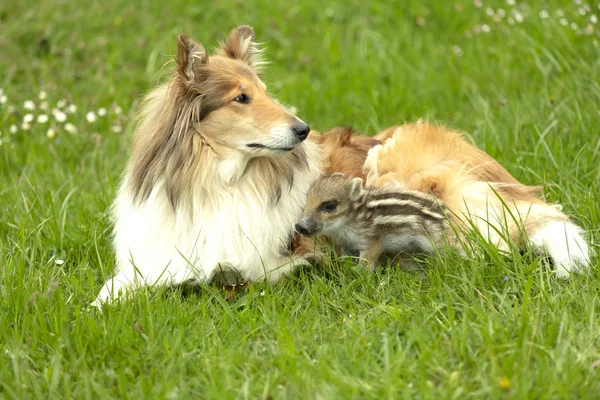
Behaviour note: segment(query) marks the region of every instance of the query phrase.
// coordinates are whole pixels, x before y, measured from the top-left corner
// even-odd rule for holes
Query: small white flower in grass
[[[35,103],[32,101],[30,100],[26,100],[23,105],[24,109],[29,110],[35,110]]]
[[[57,106],[58,108],[62,108],[66,106],[67,105],[67,101],[64,99],[62,99],[57,102]]]
[[[541,10],[539,13],[539,17],[542,19],[547,19],[549,17],[549,13],[545,10]]]
[[[582,4],[582,0],[574,0],[574,2],[576,5],[580,5]]]
[[[44,114],[41,114],[37,116],[37,122],[40,123],[44,123],[48,122],[49,118],[48,115]]]
[[[23,120],[24,123],[29,123],[33,121],[34,119],[34,118],[33,114],[27,113],[29,114],[24,115]]]
[[[474,6],[478,8],[482,7],[482,5],[483,5],[481,0],[474,0]]]
[[[500,8],[496,11],[496,15],[500,17],[501,18],[505,17],[506,15],[506,14],[505,10],[504,10]]]
[[[39,100],[45,100],[47,97],[47,93],[44,91],[40,91],[39,96]]]
[[[47,110],[49,107],[49,105],[47,101],[42,101],[39,105],[39,109],[42,110]]]
[[[122,108],[118,106],[115,106],[114,109],[114,113],[117,115],[121,115],[122,113]]]
[[[562,19],[561,17],[559,21],[560,25],[565,26],[569,25],[568,24],[568,20],[567,22],[566,18],[563,17]]]
[[[21,126],[22,129],[26,131],[30,129],[30,124],[26,122],[23,122]]]
[[[77,127],[71,123],[66,123],[64,126],[65,131],[69,133],[77,133]]]
[[[486,33],[490,32],[491,29],[490,28],[487,24],[484,24],[481,26],[481,30]]]
[[[462,49],[459,46],[455,45],[453,47],[453,53],[457,56],[459,57],[463,55],[464,53]]]
[[[514,6],[516,3],[516,1],[514,0],[508,0],[506,1],[509,6]]]
[[[13,134],[17,133],[18,129],[18,127],[14,124],[13,124],[9,127],[9,131],[12,135]]]
[[[265,291],[263,289],[260,293],[260,296],[264,296],[265,295]]]
[[[590,21],[592,24],[596,24],[598,20],[596,15],[591,15],[590,17]]]
[[[49,128],[46,134],[47,138],[51,139],[55,137],[56,136],[56,132],[53,128]]]
[[[514,25],[515,23],[514,19],[511,17],[509,17],[508,20],[507,19],[509,25]]]
[[[516,22],[520,23],[523,22],[524,18],[522,14],[518,12],[514,14],[514,18]]]
[[[576,30],[578,29],[578,27],[576,23],[574,22],[570,24],[571,29]]]
[[[57,110],[56,113],[53,113],[56,121],[61,123],[66,121],[67,119],[67,114],[59,110]]]
[[[96,122],[97,118],[96,119],[96,114],[92,111],[91,111],[86,114],[86,119],[88,123],[91,123]]]
[[[585,16],[587,12],[585,8],[581,7],[578,10],[578,11],[581,16]]]
[[[76,105],[72,104],[70,104],[67,108],[66,110],[67,112],[72,114],[76,112],[77,110],[77,109]]]
[[[122,128],[120,125],[114,125],[111,127],[111,131],[115,133],[121,133],[123,129]]]
[[[0,95],[0,104],[5,104],[7,101],[7,96],[5,95]]]
[[[561,9],[557,9],[559,10],[556,10],[555,14],[559,17],[564,17],[565,15],[564,11]]]
[[[106,109],[105,108],[101,108],[97,110],[97,115],[101,117],[105,116],[107,113]]]
[[[487,9],[486,7],[486,14],[491,17],[494,16],[494,11],[493,9],[488,7]]]
[[[60,259],[56,259],[55,262],[56,265],[62,265],[64,264],[64,260]]]

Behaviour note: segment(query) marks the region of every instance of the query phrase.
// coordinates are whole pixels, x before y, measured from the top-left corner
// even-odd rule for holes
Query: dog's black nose
[[[307,138],[308,135],[310,131],[310,127],[303,123],[299,122],[294,125],[293,124],[292,130],[301,142],[302,141]]]
[[[295,225],[295,227],[296,231],[302,235],[308,235],[310,234],[310,230],[308,225],[306,221],[302,220],[300,222]]]

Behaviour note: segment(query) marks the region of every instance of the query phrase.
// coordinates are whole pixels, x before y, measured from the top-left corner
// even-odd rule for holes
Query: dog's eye
[[[325,212],[331,213],[336,211],[338,203],[336,202],[338,201],[325,201],[327,202],[323,202],[320,206],[320,209]]]
[[[248,104],[250,101],[250,97],[247,95],[243,93],[242,93],[235,98],[234,101],[244,104]]]

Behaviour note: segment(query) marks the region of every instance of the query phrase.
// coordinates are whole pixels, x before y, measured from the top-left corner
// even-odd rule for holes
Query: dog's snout
[[[310,228],[306,220],[302,220],[296,224],[295,227],[296,230],[299,234],[304,235],[309,235],[310,233]]]
[[[302,122],[298,122],[292,126],[292,130],[299,140],[304,141],[302,140],[306,139],[310,131],[310,127]]]

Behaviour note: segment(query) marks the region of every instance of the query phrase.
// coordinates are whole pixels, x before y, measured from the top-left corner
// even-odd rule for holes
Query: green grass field
[[[596,3],[545,1],[516,4],[512,1],[395,2],[251,1],[130,1],[80,2],[60,0],[37,2],[24,0],[0,2],[0,224],[0,398],[165,398],[372,399],[391,398],[600,398],[600,274],[596,263],[591,272],[562,282],[556,279],[538,258],[526,255],[509,258],[480,243],[484,255],[463,259],[453,256],[427,260],[425,273],[410,273],[390,268],[374,274],[340,263],[304,269],[276,285],[257,283],[233,299],[214,284],[193,291],[167,290],[141,292],[130,301],[100,313],[86,309],[112,271],[111,224],[106,215],[130,149],[131,120],[141,96],[169,72],[178,32],[186,32],[210,49],[237,24],[253,25],[271,63],[264,78],[276,97],[299,108],[298,115],[319,131],[343,124],[371,134],[388,126],[425,117],[467,131],[477,145],[498,159],[514,175],[526,184],[545,184],[544,195],[549,201],[562,203],[568,215],[588,230],[593,249],[598,249],[600,172],[600,9]]]

